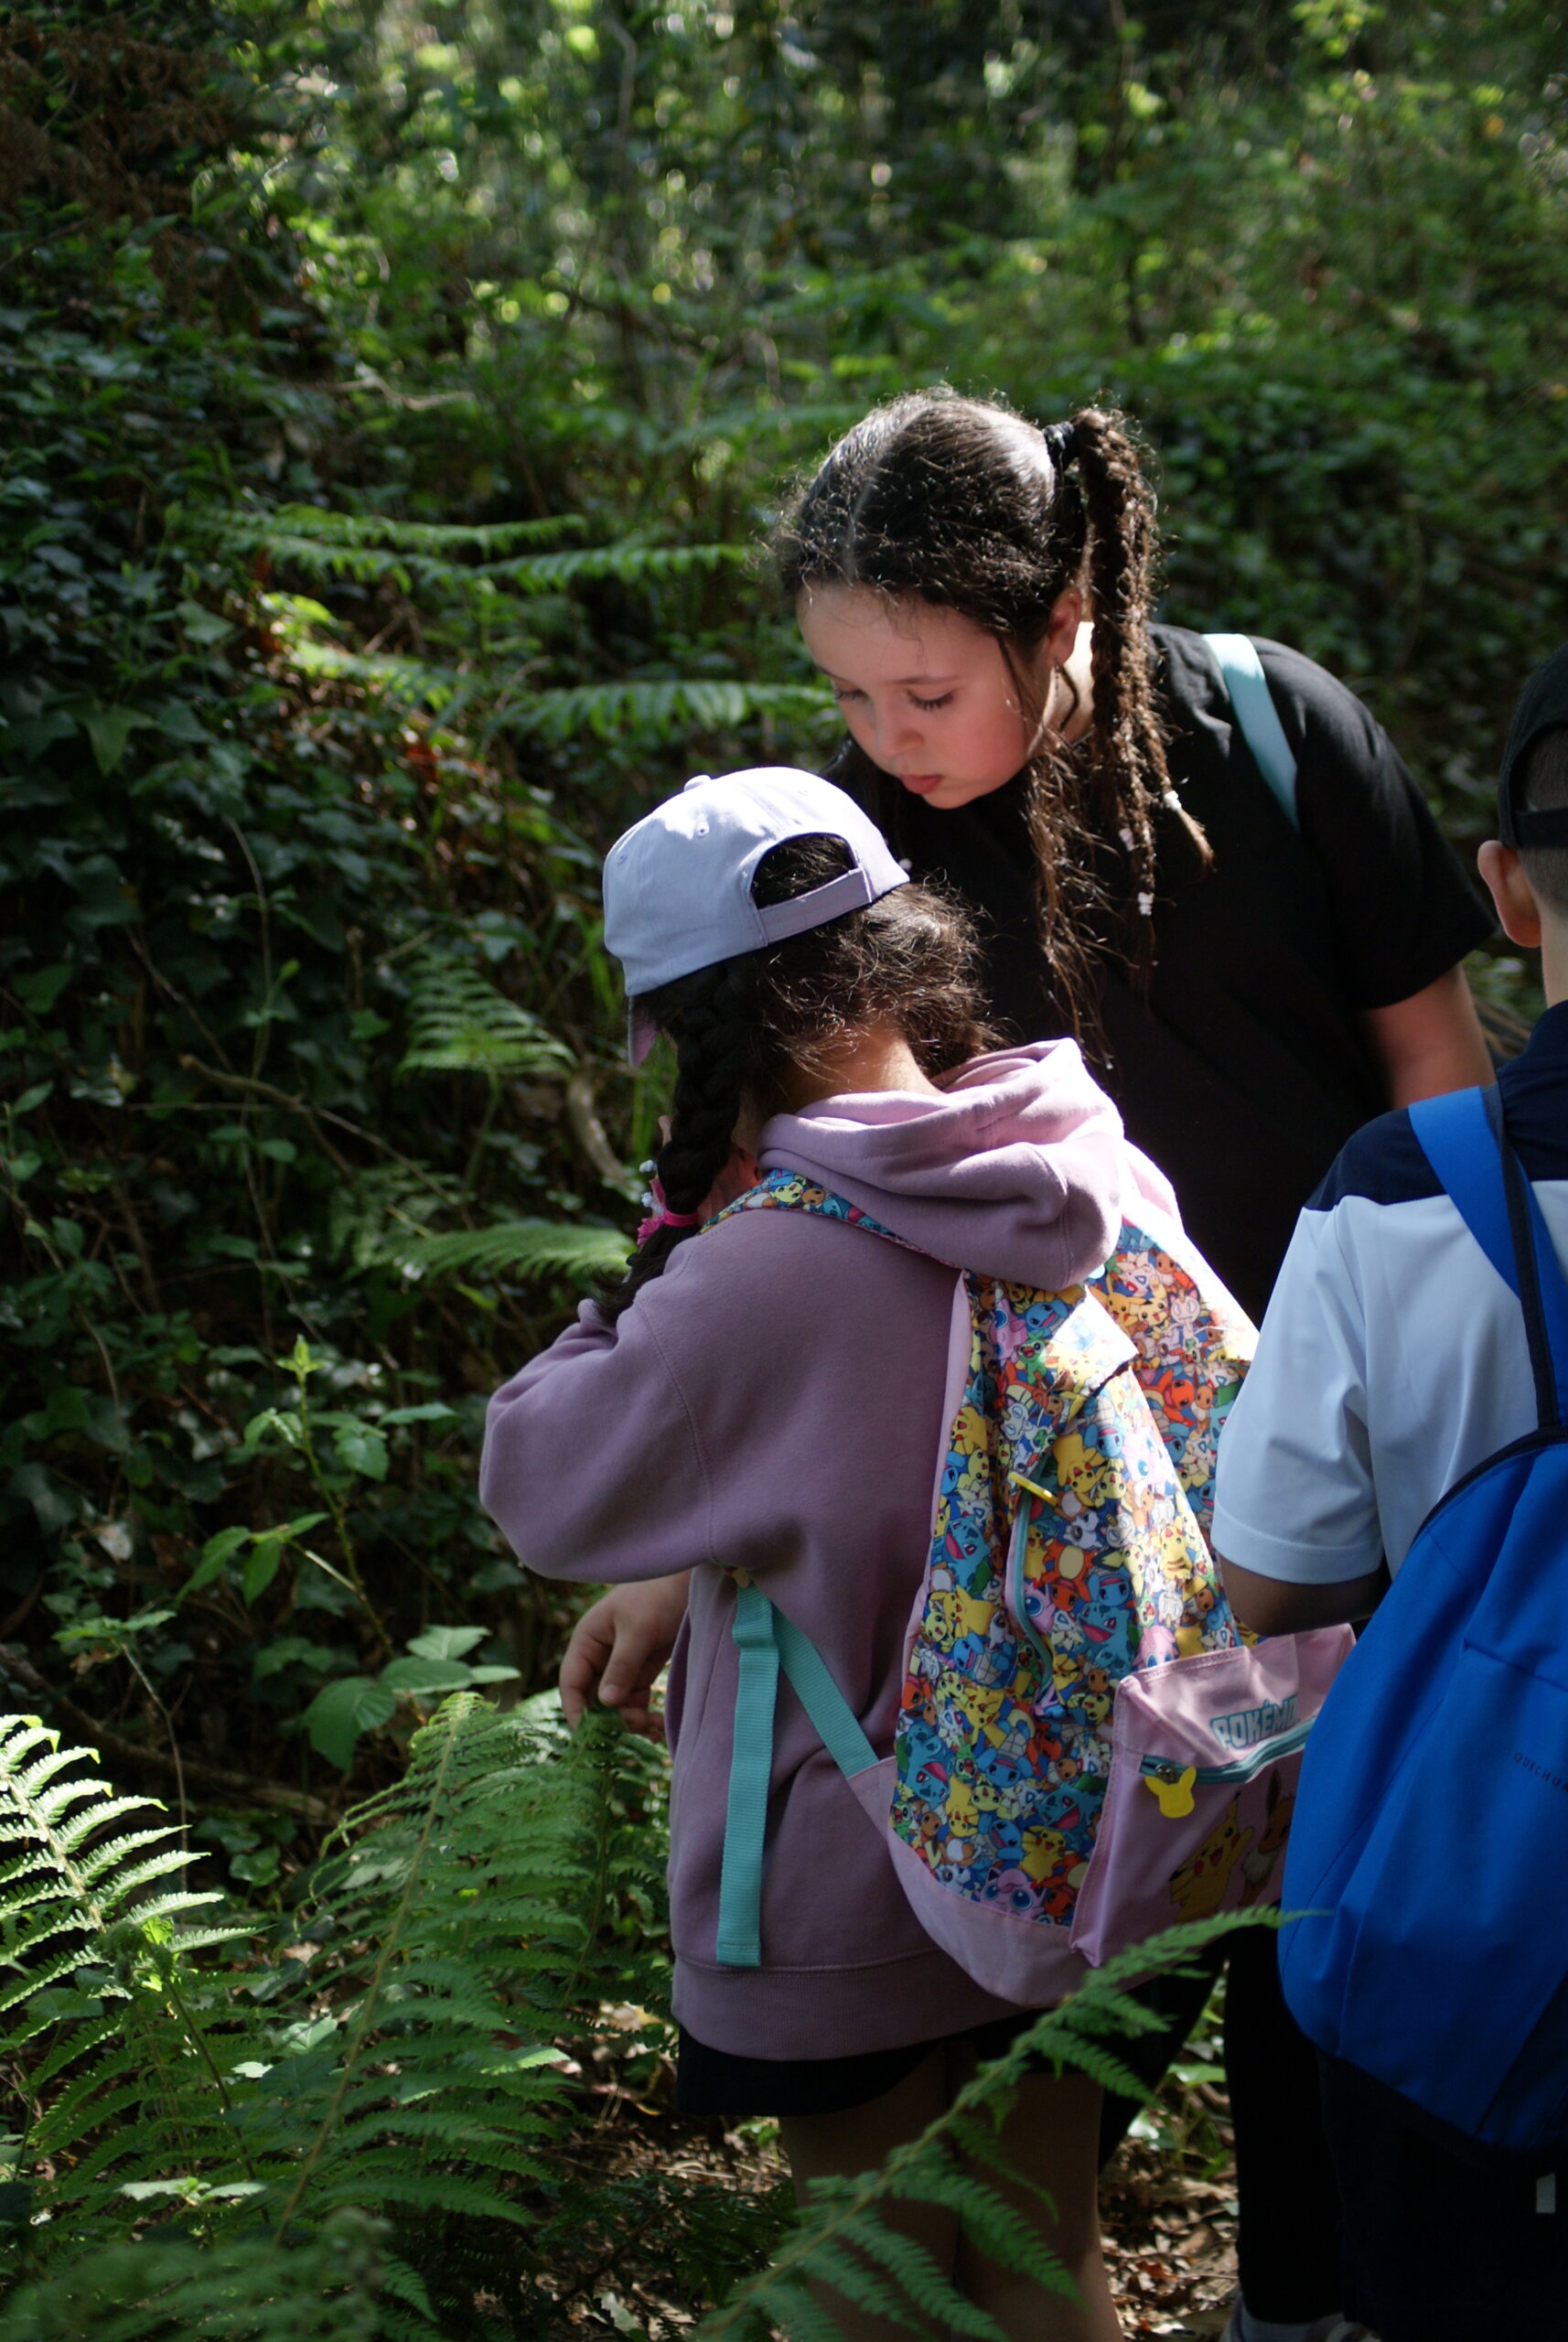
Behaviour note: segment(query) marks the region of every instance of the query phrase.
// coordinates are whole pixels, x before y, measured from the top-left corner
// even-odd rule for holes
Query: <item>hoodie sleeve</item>
[[[489,1402],[480,1471],[480,1499],[526,1567],[542,1575],[599,1583],[654,1579],[713,1559],[711,1489],[693,1415],[658,1338],[654,1311],[635,1305],[611,1325],[591,1300],[582,1305],[577,1322],[498,1391]]]

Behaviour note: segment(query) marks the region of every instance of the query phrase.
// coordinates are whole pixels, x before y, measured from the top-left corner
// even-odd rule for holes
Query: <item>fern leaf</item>
[[[655,544],[630,539],[606,546],[556,552],[490,563],[473,574],[507,586],[526,596],[559,595],[575,585],[608,581],[632,586],[729,566],[747,564],[753,557],[749,546],[736,543]]]
[[[585,1285],[623,1271],[633,1246],[629,1236],[598,1223],[511,1220],[477,1230],[456,1230],[398,1247],[399,1263],[427,1275],[480,1272],[528,1279],[564,1273]]]
[[[952,2163],[934,2157],[923,2172],[918,2192],[921,2199],[942,2206],[955,2213],[971,2242],[1001,2266],[1028,2277],[1050,2291],[1072,2294],[1076,2290],[1060,2261],[1025,2217],[990,2187]]]
[[[820,2244],[812,2256],[811,2273],[814,2283],[829,2286],[852,2304],[869,2313],[900,2322],[907,2318],[910,2305],[902,2298],[901,2294],[874,2269],[867,2268],[842,2240],[829,2240]],[[930,2330],[918,2315],[909,2321],[918,2332]]]
[[[378,2297],[390,2278],[380,2226],[364,2213],[339,2213],[306,2243],[280,2251],[268,2238],[242,2237],[204,2249],[187,2238],[125,2242],[73,2255],[48,2278],[24,2285],[0,2311],[0,2342],[380,2342],[383,2323]],[[409,2305],[408,2337],[435,2342],[435,2324],[417,2317],[417,2295],[400,2283],[399,2298]]]
[[[242,541],[260,550],[275,545],[275,530],[292,530],[323,542],[390,548],[444,559],[473,550],[493,558],[520,544],[536,545],[584,531],[587,524],[580,515],[567,514],[499,523],[465,524],[414,522],[381,514],[356,514],[302,505],[285,505],[272,514],[254,514],[233,524],[236,533],[250,525],[253,532]]]
[[[764,2284],[757,2292],[757,2304],[770,2323],[794,2342],[845,2342],[842,2331],[830,2311],[815,2300],[803,2284],[792,2280]],[[996,2342],[1006,2342],[1000,2327],[995,2328]]]
[[[468,1069],[495,1074],[564,1072],[575,1063],[571,1053],[537,1018],[497,991],[474,966],[462,962],[427,956],[416,964],[411,979],[410,1040],[399,1070]]]
[[[963,2300],[932,2254],[916,2239],[891,2228],[869,2210],[846,2221],[842,2232],[862,2252],[884,2263],[912,2306],[941,2330],[953,2328],[964,2307]]]
[[[734,730],[764,715],[806,727],[821,725],[831,717],[832,701],[813,686],[748,682],[736,679],[603,683],[542,690],[511,704],[505,713],[504,727],[558,740],[586,730],[602,738],[631,727],[670,737],[691,729]]]
[[[175,1825],[166,1823],[146,1828],[91,1847],[84,1855],[80,1849],[124,1815],[148,1810],[146,1799],[118,1798],[99,1801],[70,1821],[56,1827],[56,1842],[61,1853],[75,1859],[76,1875],[90,1885],[115,1864],[122,1852],[161,1843],[166,1844],[179,1836]],[[42,1800],[38,1809],[41,1819],[54,1821],[48,1800]]]

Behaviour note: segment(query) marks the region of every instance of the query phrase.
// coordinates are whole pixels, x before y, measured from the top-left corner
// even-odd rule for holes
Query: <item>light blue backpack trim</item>
[[[760,1966],[760,1902],[778,1681],[781,1667],[822,1743],[847,1778],[877,1764],[876,1753],[811,1638],[779,1611],[756,1583],[737,1584],[733,1634],[739,1656],[733,1748],[721,1874],[716,1958],[726,1966]]]
[[[1278,716],[1254,642],[1245,635],[1209,632],[1203,637],[1219,667],[1240,728],[1257,766],[1294,830],[1301,831],[1296,794],[1297,765]]]

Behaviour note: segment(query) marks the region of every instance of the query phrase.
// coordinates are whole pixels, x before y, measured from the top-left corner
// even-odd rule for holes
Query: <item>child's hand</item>
[[[665,1737],[662,1714],[650,1707],[653,1682],[669,1660],[684,1617],[690,1573],[617,1586],[593,1605],[576,1623],[563,1659],[559,1684],[565,1721],[573,1728],[594,1702],[618,1708],[628,1728],[658,1742]]]

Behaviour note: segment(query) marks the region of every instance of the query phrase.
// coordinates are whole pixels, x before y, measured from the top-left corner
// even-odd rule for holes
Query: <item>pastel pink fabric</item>
[[[601,1584],[694,1570],[686,1623],[671,1673],[668,1714],[674,1764],[671,1872],[677,2014],[698,2038],[715,2047],[763,2057],[827,2057],[935,2039],[1012,2007],[973,1982],[918,1924],[885,1847],[786,1684],[779,1687],[762,1907],[763,1967],[736,1971],[714,1959],[736,1673],[730,1567],[763,1576],[771,1597],[815,1642],[880,1754],[891,1749],[907,1621],[927,1563],[935,1473],[945,1433],[945,1388],[957,1265],[1052,1287],[1094,1273],[1111,1250],[1124,1201],[1169,1191],[1122,1137],[1118,1117],[1068,1042],[976,1059],[939,1097],[897,1093],[837,1098],[766,1126],[760,1156],[818,1176],[935,1257],[903,1250],[843,1223],[784,1211],[740,1213],[682,1245],[613,1327],[589,1301],[554,1346],[524,1366],[491,1400],[481,1471],[481,1498],[524,1565],[543,1574]]]

